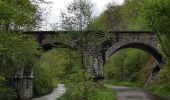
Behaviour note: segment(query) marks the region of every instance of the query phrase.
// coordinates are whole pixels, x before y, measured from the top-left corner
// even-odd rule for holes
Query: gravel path
[[[64,85],[63,84],[59,84],[57,88],[54,89],[52,93],[46,95],[38,98],[34,98],[30,100],[55,100],[65,93],[66,89]]]
[[[105,85],[105,87],[115,90],[117,94],[117,100],[160,100],[160,99],[152,95],[145,93],[142,89],[136,88],[132,88],[121,86],[117,86]]]

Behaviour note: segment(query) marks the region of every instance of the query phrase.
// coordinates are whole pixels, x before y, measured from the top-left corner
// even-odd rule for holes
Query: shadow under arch
[[[110,56],[109,54],[107,59],[112,55],[118,51],[126,48],[133,48],[142,50],[150,54],[156,59],[159,64],[162,64],[163,62],[163,58],[161,53],[155,48],[147,44],[141,43],[131,43],[123,45],[118,48],[116,48],[116,50],[111,51]]]
[[[56,42],[57,43],[54,43],[50,44],[52,43],[45,44],[41,46],[43,51],[46,52],[47,52],[52,49],[55,48],[64,48],[73,49],[75,48],[67,44]]]

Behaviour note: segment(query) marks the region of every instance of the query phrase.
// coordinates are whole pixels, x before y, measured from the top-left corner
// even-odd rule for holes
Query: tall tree
[[[89,23],[91,19],[92,15],[92,10],[93,4],[88,0],[74,0],[74,1],[70,3],[67,7],[66,11],[64,12],[63,10],[61,13],[61,22],[62,22],[61,26],[62,30],[66,30],[69,31],[73,30],[76,31],[80,31],[80,32],[84,30],[85,30],[85,29]],[[81,34],[81,36],[79,38],[79,48],[81,53],[82,65],[83,69],[84,67],[84,46],[85,48],[84,43],[84,39],[83,39],[84,37],[82,36],[84,34]],[[71,52],[70,53],[71,55]]]
[[[41,17],[40,19],[40,14],[41,14],[38,6],[37,4],[32,2],[29,0],[0,0],[0,30],[2,31],[7,30],[5,31],[14,30],[30,30],[34,27],[35,27],[38,21],[40,21]]]
[[[164,53],[165,51],[166,56],[170,56],[170,53],[168,51],[170,50],[169,46],[170,48],[170,42],[169,44],[170,38],[169,40],[170,34],[170,21],[169,23],[170,17],[170,1],[168,0],[144,0],[143,9],[142,8],[142,13],[141,13],[143,18],[145,19],[148,26],[156,32],[162,43],[162,47],[164,48]]]
[[[61,17],[62,25],[61,25],[63,30],[72,30],[81,31],[85,29],[89,23],[91,19],[92,15],[92,10],[93,4],[88,0],[74,0],[74,1],[70,3],[67,7],[66,11],[64,12],[65,11],[61,11]]]

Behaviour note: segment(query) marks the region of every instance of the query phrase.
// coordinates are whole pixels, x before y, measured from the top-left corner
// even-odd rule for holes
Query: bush
[[[34,77],[35,75],[34,82],[34,90],[35,96],[41,96],[46,94],[52,91],[52,90],[55,86],[54,82],[53,84],[54,79],[55,78],[51,77],[50,70],[49,71],[49,66],[44,63],[39,64],[41,63],[39,62],[38,61],[37,67],[34,68]]]
[[[0,77],[0,100],[16,100],[17,97],[16,96],[15,89],[12,88],[6,85],[6,82],[5,77],[4,79],[1,75]]]
[[[150,93],[154,94],[166,99],[170,100],[170,83],[163,83],[165,84],[157,85],[153,85],[147,88],[146,91]]]
[[[68,80],[64,82],[66,82],[67,89],[66,93],[58,100],[87,100],[88,94],[95,90],[96,87],[94,82],[92,80],[92,76],[90,74],[83,70],[80,69],[78,70],[74,73],[69,75],[69,77],[65,80]]]
[[[116,53],[112,56],[110,58],[104,67],[105,78],[108,79],[112,79],[120,81],[124,81],[125,80],[131,82],[137,82],[139,80],[138,77],[140,71],[145,64],[148,56],[143,51],[135,49],[126,49],[121,51],[120,51]]]
[[[114,91],[104,88],[100,89],[97,89],[95,90],[91,93],[89,93],[87,100],[116,100],[116,93]]]
[[[57,83],[61,82],[60,83],[69,81],[70,83],[70,80],[68,80],[68,76],[70,79],[71,74],[73,74],[73,72],[77,71],[77,69],[81,67],[79,67],[80,63],[78,53],[77,53],[74,51],[72,51],[72,59],[75,59],[71,61],[71,65],[70,67],[70,62],[69,53],[70,53],[69,49],[61,48],[56,48],[58,49],[53,49],[48,52],[47,52],[44,54],[42,56],[39,60],[38,62],[37,60],[36,67],[34,69],[34,89],[35,96],[41,96],[48,93],[52,91],[53,88],[57,86]],[[75,78],[77,78],[76,75]],[[72,80],[74,80],[73,78]]]
[[[38,45],[38,44],[28,37],[21,34],[14,33],[10,33],[0,32],[0,76],[3,77],[3,81],[0,77],[0,99],[3,100],[10,100],[16,98],[16,94],[14,89],[10,87],[11,84],[15,84],[14,83],[6,84],[9,83],[9,80],[7,80],[7,78],[10,79],[16,75],[19,70],[20,72],[22,68],[26,69],[30,69],[28,70],[24,70],[24,74],[27,75],[32,71],[32,67],[34,67],[35,62],[39,53],[38,49],[37,51]],[[5,83],[3,83],[4,81]],[[26,72],[27,71],[29,72]]]
[[[17,96],[16,98],[16,94],[15,89],[11,88],[7,86],[0,86],[0,100],[16,100]]]
[[[37,57],[36,57],[39,53],[38,49],[37,51],[38,45],[38,44],[31,39],[23,35],[14,33],[0,33],[1,34],[0,37],[0,74],[3,75],[10,77],[8,76],[11,75],[15,75],[17,71],[18,71],[22,68],[31,68],[33,67]]]

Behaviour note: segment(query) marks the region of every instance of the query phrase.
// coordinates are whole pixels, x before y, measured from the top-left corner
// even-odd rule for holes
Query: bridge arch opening
[[[133,44],[124,45],[112,52],[111,54],[104,65],[103,71],[104,77],[108,82],[114,83],[119,82],[123,84],[125,82],[139,85],[140,86],[145,86],[146,83],[148,78],[151,73],[156,73],[160,71],[160,66],[156,65],[162,63],[162,57],[158,50],[152,47],[145,44],[131,43]]]

